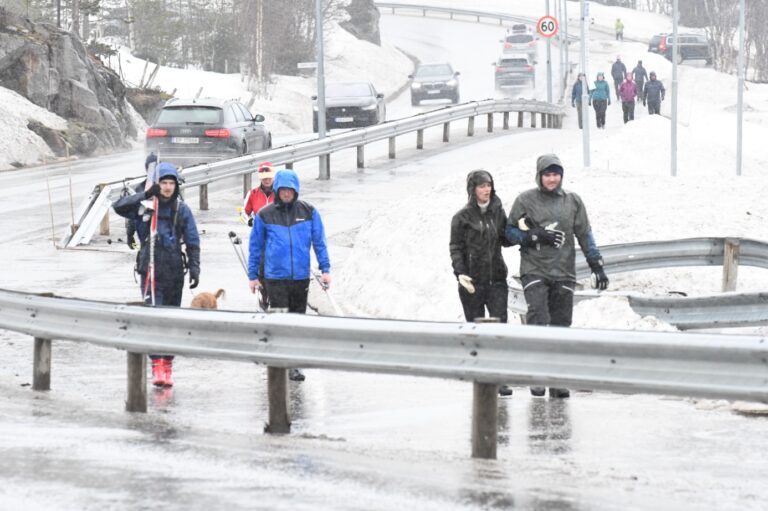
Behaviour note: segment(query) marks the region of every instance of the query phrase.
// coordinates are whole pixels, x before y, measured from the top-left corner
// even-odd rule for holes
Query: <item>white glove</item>
[[[475,288],[473,284],[473,278],[463,274],[458,276],[458,281],[460,285],[466,289],[468,293],[473,294],[475,293]]]

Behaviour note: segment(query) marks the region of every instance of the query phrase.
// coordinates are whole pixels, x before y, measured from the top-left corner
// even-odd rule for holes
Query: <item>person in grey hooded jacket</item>
[[[573,303],[576,276],[574,238],[578,241],[592,271],[592,285],[599,289],[606,289],[609,281],[603,269],[602,257],[593,237],[586,209],[579,195],[562,189],[563,165],[555,154],[546,154],[538,157],[536,172],[537,187],[520,194],[514,202],[507,221],[506,236],[511,243],[520,245],[521,256],[520,275],[528,308],[526,316],[526,324],[570,327],[572,321]],[[567,389],[550,388],[550,397],[561,398],[570,397]],[[535,396],[543,396],[545,391],[544,387],[531,387],[531,393]]]

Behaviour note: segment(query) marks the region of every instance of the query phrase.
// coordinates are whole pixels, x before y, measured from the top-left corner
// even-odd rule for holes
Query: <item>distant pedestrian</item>
[[[624,25],[620,18],[617,18],[615,24],[615,28],[616,40],[619,41],[623,41]]]
[[[627,73],[624,82],[620,85],[619,92],[622,104],[623,118],[625,124],[629,121],[634,120],[634,116],[635,102],[637,94],[637,91],[635,83],[632,79],[632,73]]]
[[[472,170],[466,178],[467,203],[452,217],[449,248],[454,273],[458,282],[458,291],[466,322],[473,322],[478,318],[484,318],[487,314],[503,323],[507,322],[508,315],[507,308],[508,301],[507,268],[502,255],[501,246],[512,246],[505,237],[506,215],[501,200],[497,197],[492,176],[489,172],[482,170]],[[505,385],[499,388],[500,395],[512,395],[512,389]]]
[[[618,88],[621,83],[624,79],[627,71],[625,64],[621,61],[621,57],[617,55],[616,59],[611,68],[611,75],[614,81],[615,89],[615,94],[618,101],[619,99]]]
[[[654,115],[652,114],[660,115],[660,109],[661,103],[665,98],[665,89],[661,81],[657,80],[656,73],[651,71],[649,81],[645,84],[643,94],[643,105],[648,107],[649,114]]]
[[[248,268],[249,288],[253,294],[263,285],[266,289],[270,310],[284,309],[288,312],[302,314],[306,312],[311,271],[310,249],[314,251],[321,273],[320,281],[327,286],[331,285],[330,263],[323,223],[319,212],[313,206],[299,198],[299,178],[293,170],[280,170],[275,176],[273,187],[277,192],[275,202],[261,209],[254,218],[249,244],[249,261]],[[299,369],[291,369],[289,376],[293,381],[303,381],[305,377]],[[263,278],[259,273],[263,263]]]
[[[249,225],[247,226],[252,226],[254,216],[265,206],[274,202],[273,182],[275,175],[275,171],[271,163],[267,162],[261,162],[257,168],[257,175],[260,181],[258,186],[249,191],[245,198],[241,212],[241,219]]]
[[[595,87],[590,93],[590,105],[594,108],[596,116],[597,129],[604,129],[607,106],[611,104],[610,93],[610,88],[608,84],[605,80],[604,72],[598,72],[596,80],[594,83]]]
[[[582,105],[583,87],[583,83],[586,83],[586,78],[584,73],[579,73],[577,79],[573,85],[571,94],[572,106],[576,108],[577,112],[579,130],[583,128],[583,122],[582,120],[583,116]]]
[[[645,68],[643,67],[642,60],[638,60],[638,64],[633,70],[633,77],[636,85],[637,95],[637,102],[641,102],[645,83],[648,79],[648,75]]]
[[[507,221],[506,235],[509,241],[520,246],[520,275],[528,308],[526,316],[526,324],[569,327],[572,321],[574,292],[576,281],[575,254],[575,239],[577,240],[592,272],[593,287],[603,290],[608,288],[609,281],[603,269],[602,257],[593,236],[585,205],[578,195],[562,188],[563,166],[559,158],[553,154],[545,154],[538,158],[536,166],[536,187],[520,194],[515,200]],[[569,390],[562,388],[550,388],[550,398],[569,398]],[[531,393],[535,396],[544,396],[544,387],[531,387]]]

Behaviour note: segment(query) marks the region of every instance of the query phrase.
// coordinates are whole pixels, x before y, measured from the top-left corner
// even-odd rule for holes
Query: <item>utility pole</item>
[[[582,128],[583,150],[583,166],[588,169],[591,165],[590,161],[589,120],[589,93],[588,78],[589,74],[588,65],[588,54],[589,22],[589,0],[580,0],[581,16],[581,39],[580,43],[581,55],[581,71],[584,75],[582,82],[582,100],[581,104],[582,112]]]
[[[552,78],[551,55],[551,39],[552,38],[548,37],[546,43],[546,54],[547,76],[547,102],[552,104]],[[550,0],[546,0],[546,15],[549,16],[550,14]]]
[[[323,23],[322,0],[316,0],[316,28],[317,90],[317,99],[318,139],[323,139],[326,135],[326,123],[324,61],[323,32]],[[330,174],[328,166],[328,158],[326,154],[319,157],[319,180],[326,180],[330,179]]]
[[[737,105],[737,162],[736,175],[740,176],[742,172],[742,147],[743,141],[742,137],[743,123],[743,95],[745,76],[745,5],[745,0],[740,0],[739,27],[739,42],[740,46],[738,60],[738,82]]]
[[[671,125],[671,175],[676,177],[677,171],[677,108],[678,76],[677,72],[679,55],[678,34],[678,18],[679,14],[678,7],[678,0],[673,0],[673,49],[672,102]]]

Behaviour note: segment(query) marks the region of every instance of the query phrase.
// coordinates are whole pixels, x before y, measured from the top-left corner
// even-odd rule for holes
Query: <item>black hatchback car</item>
[[[383,93],[378,93],[371,82],[331,82],[326,84],[325,91],[326,129],[361,127],[378,124],[386,120],[386,107]],[[318,113],[317,96],[313,94],[313,131],[318,133]]]
[[[710,43],[706,36],[698,34],[678,34],[678,63],[688,60],[705,60],[707,65],[712,65],[712,53]],[[662,55],[670,61],[673,59],[673,34],[662,33],[653,36],[649,42],[648,51]]]
[[[147,132],[145,145],[147,152],[155,152],[162,161],[170,162],[183,167],[212,162],[265,150],[272,147],[271,132],[262,124],[265,119],[262,115],[253,116],[246,106],[236,100],[210,98],[192,99],[181,99],[173,98],[166,103]]]

